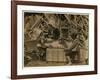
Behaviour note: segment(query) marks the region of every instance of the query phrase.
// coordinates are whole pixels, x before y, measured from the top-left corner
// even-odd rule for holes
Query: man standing
[[[68,65],[71,65],[72,63],[70,56],[71,52],[71,48],[73,39],[72,40],[71,36],[67,36],[69,37],[67,39],[63,39],[62,38],[61,43],[64,47],[65,54],[66,58],[66,61]]]

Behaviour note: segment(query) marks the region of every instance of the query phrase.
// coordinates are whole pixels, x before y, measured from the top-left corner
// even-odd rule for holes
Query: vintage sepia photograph
[[[89,14],[70,13],[41,13],[29,12],[25,11],[23,16],[24,16],[23,22],[24,26],[24,34],[23,32],[24,38],[24,67],[31,67],[48,66],[64,66],[75,65],[88,65],[89,56],[88,51],[88,47],[89,41],[88,43],[89,21]]]

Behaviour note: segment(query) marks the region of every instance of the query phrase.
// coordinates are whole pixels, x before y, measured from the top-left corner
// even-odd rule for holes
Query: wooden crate
[[[80,62],[84,62],[87,58],[88,60],[88,50],[83,48],[80,48],[80,52],[79,56],[80,55],[79,60]]]
[[[50,61],[54,62],[52,61],[57,62],[66,62],[66,58],[65,54],[64,49],[58,48],[47,48],[46,53],[46,61]]]

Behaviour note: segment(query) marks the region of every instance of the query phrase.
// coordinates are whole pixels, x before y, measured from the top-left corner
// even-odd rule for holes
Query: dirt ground
[[[77,65],[82,65],[82,62],[81,64],[79,63],[68,64],[65,62],[52,62],[40,61],[31,61],[26,65],[24,66],[27,67],[38,67],[42,66],[40,67],[47,66],[64,66]]]

